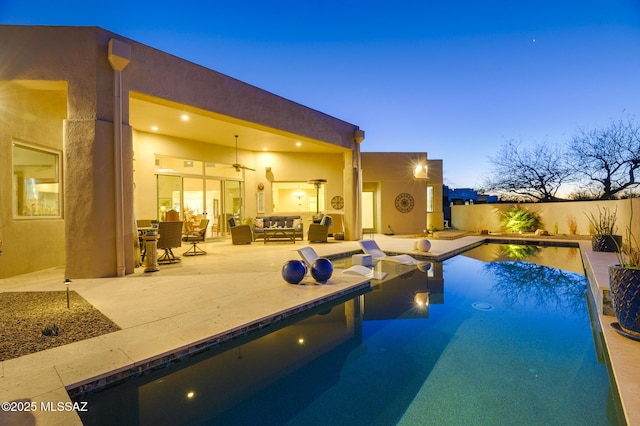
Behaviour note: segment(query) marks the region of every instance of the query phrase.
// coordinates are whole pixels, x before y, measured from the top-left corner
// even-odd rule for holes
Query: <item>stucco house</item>
[[[176,211],[181,220],[210,219],[209,237],[224,237],[228,232],[227,218],[232,216],[244,221],[261,214],[299,214],[307,222],[319,211],[337,210],[342,214],[345,240],[361,239],[363,226],[361,212],[365,211],[378,233],[393,225],[396,232],[420,232],[430,222],[434,228],[441,228],[442,164],[426,160],[426,154],[385,153],[385,162],[373,153],[360,154],[365,131],[354,125],[172,55],[96,27],[0,26],[1,56],[0,79],[0,240],[4,241],[0,258],[0,278],[63,265],[69,278],[123,276],[135,270],[136,219],[162,220],[168,212]],[[414,159],[429,167],[429,176],[398,176],[398,169]],[[392,197],[398,214],[413,215],[411,221],[386,211]],[[407,212],[409,197],[399,194],[411,194],[415,204]],[[433,196],[428,214],[427,192]],[[362,205],[363,188],[367,206]]]

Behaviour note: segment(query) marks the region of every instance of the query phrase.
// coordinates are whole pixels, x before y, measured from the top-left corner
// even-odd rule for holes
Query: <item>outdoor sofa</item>
[[[255,240],[264,239],[264,229],[273,227],[288,228],[295,228],[295,238],[302,240],[304,235],[303,230],[303,225],[301,216],[297,215],[291,216],[259,216],[254,219],[253,234]]]

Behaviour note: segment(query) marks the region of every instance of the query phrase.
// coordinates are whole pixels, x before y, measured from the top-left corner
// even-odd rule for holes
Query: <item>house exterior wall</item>
[[[15,202],[13,195],[13,154],[12,143],[17,142],[63,154],[63,121],[67,115],[67,87],[62,81],[40,86],[26,81],[12,82],[0,82],[0,171],[0,238],[3,242],[3,253],[0,257],[0,278],[65,264],[64,235],[65,231],[62,217],[39,218],[23,217],[14,217]],[[42,246],[48,250],[37,250]]]
[[[349,156],[357,151],[354,135],[358,127],[221,74],[96,27],[1,26],[0,27],[1,52],[0,82],[4,85],[21,80],[47,85],[63,82],[66,87],[66,116],[47,111],[31,130],[23,117],[16,117],[16,124],[0,131],[0,165],[2,176],[0,239],[4,242],[4,253],[0,258],[0,277],[60,265],[64,255],[66,274],[70,278],[104,277],[132,273],[135,267],[133,244],[135,237],[133,227],[134,208],[133,185],[133,131],[129,124],[129,94],[133,92],[187,105],[244,122],[310,138],[345,148],[342,167],[351,162]],[[10,139],[17,137],[32,138],[29,132],[42,132],[35,138],[63,148],[63,218],[55,220],[33,220],[29,227],[11,218]],[[112,38],[131,47],[131,61],[121,73],[122,95],[122,122],[114,127],[115,86],[114,71],[108,60],[108,45]],[[122,188],[116,189],[116,169],[114,128],[122,130]],[[346,205],[357,204],[358,191],[350,190],[358,186],[344,180],[354,174],[342,173]],[[120,197],[124,206],[123,220],[126,225],[122,236],[116,233],[116,201]],[[353,210],[344,219],[357,235],[358,210]],[[10,254],[19,244],[26,244],[29,255]],[[58,123],[52,128],[44,122],[50,118]],[[7,266],[15,259],[20,266]],[[341,177],[337,176],[331,180],[338,183]],[[338,192],[330,183],[329,191]],[[14,105],[3,105],[6,111]],[[54,248],[56,255],[48,254]]]
[[[428,176],[427,185],[433,186],[433,194],[434,202],[433,211],[427,213],[427,226],[428,230],[440,230],[444,229],[444,218],[443,193],[444,189],[443,178],[443,160],[427,160],[428,172]]]
[[[363,183],[367,188],[375,188],[378,208],[376,228],[380,233],[409,234],[420,234],[428,228],[442,229],[442,172],[441,161],[435,160],[427,161],[427,153],[363,152],[361,156],[362,161]],[[408,212],[401,212],[396,207],[396,197],[402,193],[408,193],[414,198],[414,207]],[[415,165],[420,162],[428,165],[428,180],[416,179],[413,175]],[[427,211],[427,185],[434,185],[434,212],[428,218]]]

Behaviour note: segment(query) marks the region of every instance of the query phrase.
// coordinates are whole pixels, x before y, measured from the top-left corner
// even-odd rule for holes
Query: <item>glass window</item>
[[[199,161],[170,157],[155,156],[156,165],[155,169],[157,173],[169,173],[199,175],[203,175],[203,162]]]
[[[60,170],[60,154],[55,152],[20,144],[14,142],[13,147],[13,209],[14,217],[61,217]]]
[[[308,212],[315,213],[324,210],[324,184],[317,188],[312,184],[305,182],[272,182],[272,189],[273,212]]]
[[[159,218],[160,221],[166,221],[168,211],[170,218],[176,211],[179,215],[182,210],[182,177],[178,176],[173,176],[157,175],[157,192],[158,196]],[[172,220],[176,220],[174,216]]]
[[[431,213],[434,212],[434,187],[432,186],[428,186],[427,189],[427,212]]]
[[[243,194],[243,183],[236,181],[225,181],[224,188],[224,202],[225,222],[226,224],[229,218],[234,217],[239,223],[243,223],[244,217]]]

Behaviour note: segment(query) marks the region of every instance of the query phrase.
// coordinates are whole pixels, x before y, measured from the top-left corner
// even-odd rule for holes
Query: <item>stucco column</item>
[[[116,270],[117,276],[124,276],[126,272],[126,268],[125,259],[129,241],[125,237],[125,205],[124,178],[123,174],[124,164],[123,158],[122,103],[122,71],[129,64],[131,55],[131,47],[127,44],[114,39],[110,39],[108,47],[108,59],[114,71],[114,148],[115,184],[115,214],[116,236]]]
[[[345,209],[345,220],[346,224],[345,235],[345,240],[358,240],[362,238],[361,206],[362,184],[362,172],[361,165],[360,144],[364,139],[364,130],[358,129],[354,131],[354,139],[355,143],[352,149],[350,161],[346,171],[345,182],[351,182],[350,188],[349,186],[351,203],[346,202]]]

